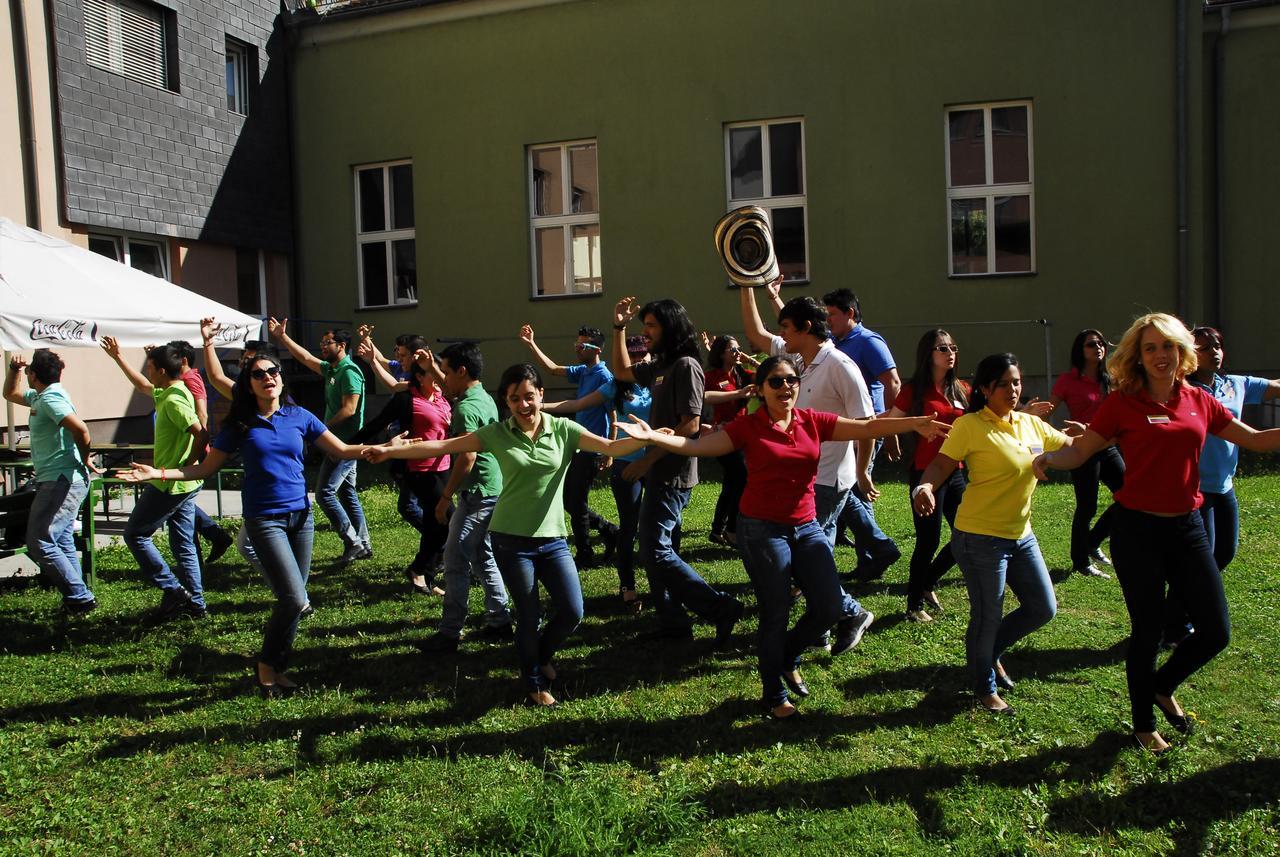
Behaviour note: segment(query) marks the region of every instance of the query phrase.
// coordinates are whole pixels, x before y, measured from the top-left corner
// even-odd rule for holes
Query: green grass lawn
[[[1005,659],[1019,686],[1008,694],[1019,715],[1000,719],[975,711],[962,663],[968,599],[954,570],[939,591],[947,611],[930,626],[903,622],[905,558],[878,584],[853,589],[878,618],[861,647],[835,660],[818,650],[803,665],[812,690],[799,723],[762,720],[753,650],[754,602],[740,562],[705,539],[718,485],[700,485],[686,517],[686,555],[712,583],[744,598],[749,610],[728,652],[710,652],[711,627],[701,626],[692,646],[646,641],[657,620],[618,611],[613,569],[585,572],[586,619],[558,660],[565,704],[552,712],[520,708],[511,644],[465,644],[457,657],[426,659],[412,645],[435,629],[441,601],[407,594],[400,571],[416,541],[384,489],[366,491],[377,557],[340,572],[328,568],[340,545],[327,526],[319,533],[311,592],[317,612],[301,627],[293,674],[306,690],[288,700],[261,700],[249,673],[271,600],[267,587],[233,556],[205,572],[211,618],[154,627],[143,616],[158,600],[121,547],[104,552],[97,613],[69,626],[57,619],[57,595],[32,587],[0,594],[0,853],[389,854],[393,853],[978,854],[1274,853],[1280,846],[1280,619],[1274,577],[1279,556],[1280,475],[1241,479],[1242,549],[1226,578],[1235,632],[1230,649],[1181,689],[1180,700],[1202,720],[1200,731],[1159,761],[1130,747],[1123,661],[1127,623],[1117,583],[1066,575],[1071,488],[1060,482],[1040,490],[1033,522],[1057,584],[1060,614]],[[912,537],[903,484],[885,484],[880,523],[909,554]],[[613,511],[608,491],[596,492],[593,505]],[[842,548],[837,561],[847,571],[853,558]]]

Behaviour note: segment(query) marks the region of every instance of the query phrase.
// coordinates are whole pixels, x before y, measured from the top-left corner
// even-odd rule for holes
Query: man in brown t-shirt
[[[716,626],[715,645],[719,647],[726,643],[743,611],[742,603],[708,585],[672,548],[672,530],[680,526],[682,511],[688,504],[692,487],[698,483],[696,458],[672,455],[651,446],[642,458],[630,464],[622,473],[627,480],[645,479],[645,490],[638,531],[640,556],[646,570],[651,595],[661,623],[661,635],[677,639],[689,639],[693,634],[688,610]],[[650,424],[655,428],[669,428],[679,435],[691,437],[698,435],[704,396],[704,384],[694,328],[681,304],[671,299],[651,301],[637,312],[633,297],[625,297],[614,309],[614,373],[617,380],[632,381],[650,388],[652,399]],[[632,365],[626,349],[626,324],[638,314],[653,361]]]

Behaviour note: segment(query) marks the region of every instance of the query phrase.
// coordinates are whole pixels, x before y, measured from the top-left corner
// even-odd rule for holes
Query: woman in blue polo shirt
[[[120,478],[137,483],[157,479],[204,480],[218,471],[235,451],[240,450],[245,473],[242,491],[246,530],[277,600],[265,629],[256,680],[264,697],[287,695],[298,687],[285,673],[302,611],[309,604],[306,589],[312,555],[313,523],[303,471],[304,444],[312,441],[326,454],[339,459],[357,459],[365,447],[348,445],[337,439],[316,416],[299,406],[280,404],[286,396],[286,383],[277,360],[260,354],[249,363],[234,389],[229,413],[205,460],[198,464],[161,470],[138,463]]]

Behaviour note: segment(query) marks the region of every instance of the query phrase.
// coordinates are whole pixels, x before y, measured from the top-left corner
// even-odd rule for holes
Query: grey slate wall
[[[176,13],[178,91],[168,91],[92,66],[86,61],[83,4],[77,0],[54,0],[59,112],[63,145],[65,217],[73,223],[287,252],[290,248],[290,169],[288,160],[284,39],[274,28],[279,3],[268,0],[168,0],[156,4]],[[249,116],[236,115],[226,108],[225,41],[227,35],[257,48],[257,85],[250,90]]]

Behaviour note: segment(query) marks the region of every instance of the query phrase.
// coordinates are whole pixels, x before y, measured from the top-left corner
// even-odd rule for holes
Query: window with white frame
[[[357,235],[357,257],[360,307],[365,308],[417,304],[416,251],[412,161],[398,161],[357,167],[353,170],[355,195]]]
[[[945,113],[949,275],[958,276],[1029,273],[1035,271],[1032,121],[1032,106],[1030,100],[949,107]]]
[[[533,295],[539,297],[598,294],[602,292],[601,241],[596,140],[529,146],[528,153]]]
[[[804,148],[804,126],[801,117],[732,123],[725,127],[726,178],[729,211],[745,205],[758,205],[768,212],[780,270],[786,282],[804,282],[808,280],[806,170]]]
[[[92,65],[158,87],[177,90],[176,63],[171,51],[175,48],[173,13],[156,5],[136,0],[84,0],[86,60]]]
[[[150,240],[121,235],[91,233],[88,237],[90,250],[106,257],[162,279],[169,279],[167,252],[167,244],[162,240]]]
[[[251,58],[252,48],[248,45],[228,36],[225,41],[225,53],[227,108],[231,112],[247,116],[249,108],[249,91],[252,66]]]

